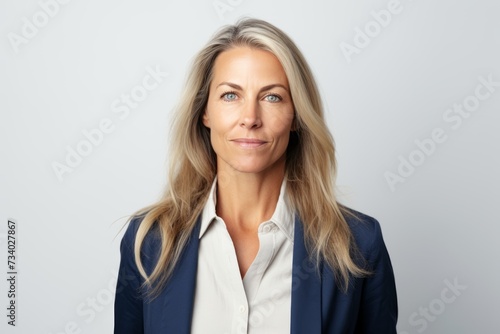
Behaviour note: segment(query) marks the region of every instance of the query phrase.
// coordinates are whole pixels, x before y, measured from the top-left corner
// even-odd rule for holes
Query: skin
[[[203,119],[203,124],[210,129],[212,146],[217,156],[217,173],[218,179],[216,212],[225,222],[234,245],[241,275],[243,278],[259,250],[258,227],[262,222],[270,219],[275,210],[285,171],[285,152],[288,144],[294,117],[294,109],[286,75],[278,59],[271,52],[248,47],[235,47],[219,54],[214,65],[214,76],[210,86],[209,97]]]

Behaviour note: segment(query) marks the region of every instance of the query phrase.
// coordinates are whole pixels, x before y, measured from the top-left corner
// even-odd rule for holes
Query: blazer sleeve
[[[120,254],[121,256],[119,268],[117,285],[115,294],[114,315],[114,334],[144,334],[143,315],[143,300],[141,294],[141,285],[143,281],[142,277],[139,272],[134,259],[134,244],[136,233],[140,223],[140,218],[133,218],[129,224],[120,244]]]
[[[397,334],[396,328],[398,313],[397,298],[394,274],[389,255],[384,242],[381,230],[380,225],[376,219],[372,218],[372,224],[373,231],[370,233],[372,241],[367,243],[371,245],[369,252],[365,256],[373,274],[363,279],[358,323],[356,331],[357,334]]]

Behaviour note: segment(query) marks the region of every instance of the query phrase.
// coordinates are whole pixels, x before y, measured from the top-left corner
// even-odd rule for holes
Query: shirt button
[[[266,233],[268,233],[271,229],[272,228],[268,225],[266,225],[265,227],[264,225],[263,231]]]
[[[240,305],[239,309],[240,313],[244,313],[245,311],[245,306],[244,305]]]

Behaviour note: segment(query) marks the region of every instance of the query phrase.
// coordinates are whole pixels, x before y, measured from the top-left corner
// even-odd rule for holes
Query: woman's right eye
[[[231,92],[227,92],[222,95],[222,98],[226,101],[232,101],[236,99],[237,97],[237,95],[235,93]]]

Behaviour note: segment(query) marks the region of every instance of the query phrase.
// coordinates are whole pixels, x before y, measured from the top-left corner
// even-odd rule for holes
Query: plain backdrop
[[[500,1],[489,0],[266,1],[262,0],[118,1],[1,0],[0,5],[0,265],[3,277],[7,276],[7,219],[17,221],[17,327],[7,325],[7,281],[0,283],[1,333],[108,333],[112,332],[114,292],[123,224],[130,213],[158,199],[166,182],[168,132],[173,108],[178,101],[191,58],[219,27],[246,16],[268,20],[289,34],[304,53],[315,74],[324,102],[327,121],[337,144],[339,197],[344,203],[379,220],[395,271],[399,305],[398,333],[456,334],[497,333],[500,308],[499,228],[500,150]],[[148,80],[150,90],[145,89],[142,81],[155,71],[157,81]],[[123,98],[134,96],[128,106]]]

